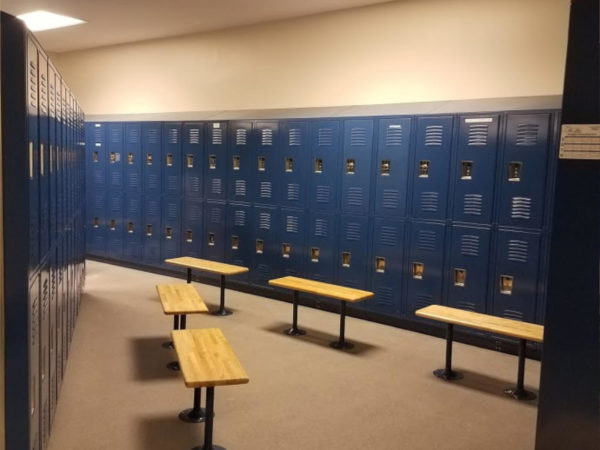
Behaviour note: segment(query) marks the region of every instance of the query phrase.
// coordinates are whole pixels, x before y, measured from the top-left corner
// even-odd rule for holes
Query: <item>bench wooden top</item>
[[[481,330],[536,342],[543,342],[544,327],[540,325],[473,312],[439,305],[430,305],[415,312],[416,316]]]
[[[244,384],[249,382],[248,376],[221,330],[217,328],[199,329],[173,330],[171,333],[186,387],[190,388],[207,387],[227,385]]]
[[[275,286],[314,294],[349,302],[358,302],[373,296],[374,293],[366,291],[317,281],[290,276],[269,280],[269,284]]]
[[[223,275],[233,275],[248,272],[248,268],[241,266],[233,265],[202,259],[191,257],[177,257],[179,258],[166,259],[165,263],[183,267],[190,268],[212,273]]]
[[[165,314],[173,315],[203,313],[209,312],[208,308],[192,284],[163,284],[155,285]]]

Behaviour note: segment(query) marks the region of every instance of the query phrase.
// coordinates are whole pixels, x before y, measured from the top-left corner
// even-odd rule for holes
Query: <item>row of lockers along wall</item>
[[[144,123],[88,123],[88,184],[95,190],[139,192],[149,195],[183,196],[192,200],[222,200],[359,214],[371,214],[399,219],[410,217],[426,220],[450,220],[459,222],[541,229],[545,226],[544,213],[555,117],[552,112],[462,115],[326,120],[250,121],[199,123],[148,122]]]

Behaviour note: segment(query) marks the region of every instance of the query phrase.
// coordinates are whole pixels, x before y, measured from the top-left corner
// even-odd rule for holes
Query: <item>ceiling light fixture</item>
[[[48,30],[71,26],[85,23],[85,21],[67,16],[56,14],[41,10],[39,10],[17,16],[20,19],[24,21],[29,29],[33,32]]]

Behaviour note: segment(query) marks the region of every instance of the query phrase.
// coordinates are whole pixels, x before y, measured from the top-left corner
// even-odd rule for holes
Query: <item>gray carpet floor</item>
[[[290,322],[293,308],[287,303],[228,290],[225,298],[234,315],[224,318],[205,315],[188,316],[188,328],[221,328],[251,379],[248,385],[218,387],[215,391],[215,421],[214,442],[230,450],[365,449],[533,449],[537,402],[519,402],[502,395],[502,390],[516,382],[517,357],[461,344],[454,344],[454,366],[465,374],[464,380],[448,383],[433,377],[432,370],[443,366],[445,340],[353,318],[347,320],[347,338],[357,345],[351,353],[331,349],[327,344],[338,335],[339,315],[300,306],[299,325],[308,331],[308,336],[293,338],[280,333]],[[88,261],[86,287],[54,421],[48,450],[97,450],[102,449],[137,450],[187,450],[203,442],[204,425],[179,422],[178,412],[192,405],[193,390],[185,388],[181,375],[164,368],[176,353],[161,347],[172,327],[172,317],[163,315],[154,284],[184,280]],[[540,369],[539,361],[526,361],[526,386],[537,392]],[[218,304],[219,291],[216,287],[194,283],[206,303],[213,308]]]

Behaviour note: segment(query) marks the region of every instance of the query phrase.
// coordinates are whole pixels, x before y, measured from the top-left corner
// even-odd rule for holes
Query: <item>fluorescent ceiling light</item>
[[[34,32],[66,27],[80,24],[86,22],[82,20],[41,10],[39,10],[17,16],[20,19],[24,21],[29,29]]]

